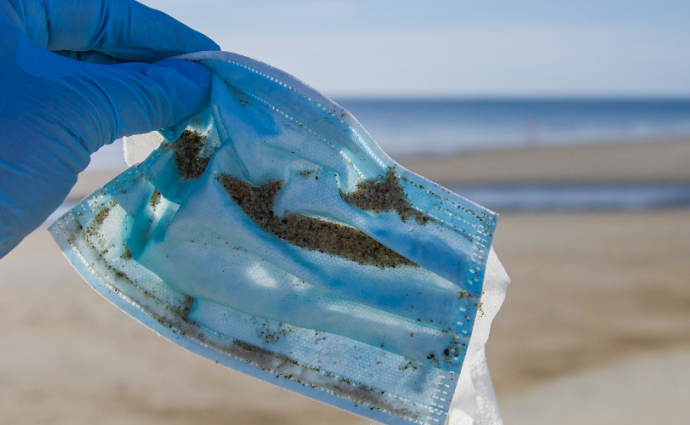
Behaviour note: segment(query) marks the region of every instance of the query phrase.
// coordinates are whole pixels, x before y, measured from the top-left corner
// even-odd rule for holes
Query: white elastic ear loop
[[[499,425],[503,424],[486,360],[485,345],[488,340],[491,324],[499,310],[505,298],[510,279],[492,248],[488,257],[481,300],[471,339],[455,393],[450,406],[448,425]]]
[[[125,160],[128,166],[132,166],[141,162],[149,156],[164,140],[164,139],[157,130],[149,133],[131,136],[127,137],[123,137],[124,147],[124,152]]]

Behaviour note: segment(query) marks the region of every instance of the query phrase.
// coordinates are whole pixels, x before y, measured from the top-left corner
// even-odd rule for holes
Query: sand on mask
[[[259,225],[279,238],[302,248],[345,258],[358,263],[372,265],[382,268],[402,266],[416,266],[416,264],[393,251],[357,229],[332,222],[303,215],[286,212],[282,218],[274,214],[273,208],[276,196],[283,185],[282,181],[271,182],[256,188],[250,184],[230,175],[222,175],[217,178],[235,202]]]
[[[340,192],[342,199],[349,204],[359,209],[377,212],[395,211],[404,222],[411,217],[420,225],[426,225],[431,218],[422,212],[413,208],[403,188],[399,182],[393,167],[389,167],[385,175],[380,175],[374,178],[364,180],[357,183],[357,188],[354,192],[345,193],[341,190]]]
[[[205,144],[206,137],[202,136],[199,132],[192,130],[186,129],[175,142],[168,146],[174,153],[174,162],[181,177],[185,179],[198,179],[205,171],[211,157],[204,158],[200,156],[202,150]]]

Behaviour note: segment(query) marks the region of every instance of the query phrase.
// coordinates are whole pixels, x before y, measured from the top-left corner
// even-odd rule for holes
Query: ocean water
[[[604,184],[593,185],[544,185],[449,187],[452,191],[495,212],[528,212],[561,211],[565,212],[580,211],[635,211],[690,208],[690,184]]]
[[[611,99],[569,100],[522,99],[438,100],[339,99],[339,103],[350,111],[389,155],[399,161],[453,154],[469,151],[574,144],[623,143],[690,138],[690,99],[668,100],[615,100]],[[625,210],[690,207],[690,185],[604,185],[590,186],[495,186],[450,188],[465,197],[496,211]],[[117,141],[94,154],[89,170],[125,169],[121,142]]]
[[[668,100],[556,100],[520,100],[516,99],[454,100],[375,100],[340,99],[339,103],[351,112],[365,127],[381,147],[393,157],[402,160],[418,156],[443,155],[472,150],[483,150],[568,144],[609,143],[670,139],[690,137],[690,99]]]

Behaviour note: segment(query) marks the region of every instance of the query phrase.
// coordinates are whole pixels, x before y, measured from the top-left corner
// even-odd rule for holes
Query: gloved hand
[[[77,176],[88,164],[92,153],[119,137],[148,132],[175,124],[198,113],[209,101],[211,74],[205,67],[193,62],[161,59],[188,52],[220,49],[213,41],[164,14],[131,0],[0,0],[0,258],[43,222],[63,201],[77,180]]]

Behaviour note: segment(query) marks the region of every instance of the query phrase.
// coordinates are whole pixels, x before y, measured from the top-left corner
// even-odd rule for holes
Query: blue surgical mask
[[[214,72],[212,100],[208,108],[190,121],[161,132],[164,142],[140,164],[130,168],[57,221],[50,229],[69,260],[98,292],[153,330],[195,353],[263,380],[386,424],[444,424],[472,336],[496,222],[495,214],[401,167],[388,157],[346,110],[287,74],[256,61],[229,53],[186,55]]]

